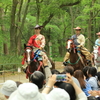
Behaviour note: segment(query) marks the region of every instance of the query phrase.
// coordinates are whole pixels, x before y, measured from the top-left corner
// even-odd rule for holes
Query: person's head
[[[17,89],[17,85],[15,81],[11,80],[7,80],[3,85],[1,89],[1,93],[8,99],[11,94]]]
[[[54,88],[53,91],[52,89],[50,93],[46,95],[46,100],[70,100],[70,96],[69,95],[64,89],[58,88]]]
[[[54,86],[58,86],[56,87],[64,89],[69,95],[70,97],[70,100],[75,100],[76,98],[75,90],[73,86],[69,83],[61,82],[56,82]]]
[[[74,73],[74,68],[71,66],[65,66],[64,69],[65,74],[66,73],[70,73],[70,75],[73,75]]]
[[[53,74],[60,74],[60,72],[58,70],[54,69],[52,69],[51,72]]]
[[[39,89],[41,89],[45,83],[45,77],[43,73],[39,71],[36,71],[32,73],[30,77],[30,82],[31,82],[37,85]]]
[[[90,66],[87,66],[83,68],[83,74],[84,74],[86,79],[88,79],[89,78],[87,74],[89,67]]]
[[[41,94],[40,93],[37,86],[35,84],[31,83],[22,83],[24,84],[20,84],[17,90],[11,94],[10,98],[8,99],[11,100],[45,100],[45,97]]]
[[[97,77],[100,82],[100,71],[98,72],[97,73]]]
[[[100,32],[99,32],[95,34],[99,37],[97,38],[100,38]]]
[[[41,29],[43,26],[37,25],[34,27],[35,31],[36,34],[40,33]]]
[[[99,100],[94,96],[90,96],[86,98],[88,99],[86,100]]]
[[[77,78],[81,86],[81,88],[85,88],[85,86],[84,75],[82,71],[80,70],[76,70],[74,73],[74,77]]]
[[[23,83],[19,81],[15,81],[17,85],[18,88],[20,84],[21,84]]]
[[[97,73],[97,69],[95,67],[91,67],[87,70],[89,71],[87,72],[89,77],[95,77]]]
[[[81,30],[81,28],[79,27],[75,27],[77,28],[73,28],[75,29],[75,33],[78,34],[80,34]]]

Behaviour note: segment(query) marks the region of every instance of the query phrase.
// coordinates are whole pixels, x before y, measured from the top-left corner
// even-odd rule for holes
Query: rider
[[[87,63],[90,63],[91,61],[91,55],[89,51],[84,47],[85,42],[85,38],[83,34],[81,34],[81,28],[80,27],[76,27],[75,29],[74,27],[76,34],[71,37],[71,39],[73,39],[75,46],[76,44],[76,50],[77,48],[79,52],[80,50],[84,56],[85,54],[86,60],[87,58]],[[68,50],[67,49],[66,55],[65,55],[63,64],[66,65],[67,65],[67,62],[69,58],[70,54]]]
[[[100,32],[96,33],[96,34],[98,37],[98,39],[96,39],[95,44],[95,46],[100,46]]]
[[[40,34],[40,32],[43,27],[44,26],[37,25],[33,28],[35,29],[35,34],[32,36],[30,38],[27,44],[28,46],[32,46],[33,47],[33,51],[36,52],[38,49],[39,51],[37,53],[39,52],[38,56],[39,55],[38,59],[39,61],[42,60],[42,56],[44,56],[48,58],[46,54],[43,50],[45,46],[45,39],[44,35]],[[48,59],[48,65],[50,69],[52,66],[49,60]],[[27,66],[26,65],[26,67],[27,67]]]

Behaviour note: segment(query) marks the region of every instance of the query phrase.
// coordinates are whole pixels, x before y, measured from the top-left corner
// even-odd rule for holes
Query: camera
[[[66,74],[57,74],[56,77],[56,81],[59,82],[66,81]]]

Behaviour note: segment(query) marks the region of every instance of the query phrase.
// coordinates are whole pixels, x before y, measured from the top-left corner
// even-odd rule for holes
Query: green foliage
[[[0,66],[3,65],[4,67],[4,69],[8,70],[6,69],[10,69],[14,66],[21,67],[22,65],[21,64],[22,56],[17,56],[5,55],[1,55],[0,58]]]

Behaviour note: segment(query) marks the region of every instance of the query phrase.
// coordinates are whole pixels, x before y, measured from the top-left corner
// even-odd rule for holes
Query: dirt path
[[[28,82],[29,82],[28,79],[26,79],[25,75],[26,77],[25,73],[22,72],[20,73],[17,72],[13,74],[11,73],[6,73],[2,75],[0,75],[0,89],[2,86],[2,82],[3,84],[6,80],[10,80],[19,81],[23,83]],[[62,62],[55,62],[56,69],[60,71],[60,73],[63,69]],[[0,92],[0,100],[6,100],[4,96],[4,94],[3,96]]]

